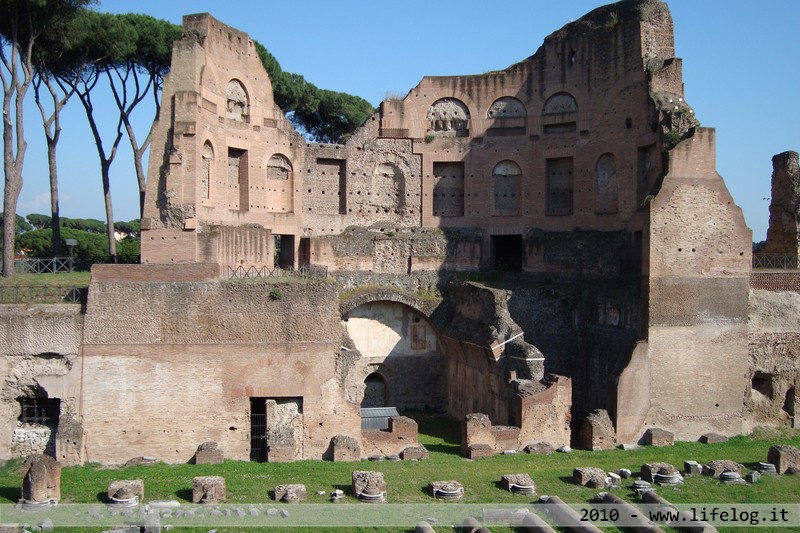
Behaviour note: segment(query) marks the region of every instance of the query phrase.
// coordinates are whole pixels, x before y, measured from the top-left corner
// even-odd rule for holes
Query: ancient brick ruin
[[[426,77],[402,99],[390,99],[342,145],[307,143],[274,103],[271,82],[248,35],[205,14],[184,17],[182,40],[176,42],[152,147],[142,232],[142,264],[95,266],[85,310],[64,306],[0,306],[5,333],[0,346],[0,459],[50,449],[61,463],[122,463],[137,455],[180,464],[203,452],[197,446],[213,441],[220,459],[287,461],[302,459],[356,460],[374,453],[422,458],[410,419],[396,418],[391,431],[362,430],[361,407],[437,411],[465,421],[464,453],[485,454],[575,444],[588,414],[604,409],[610,422],[591,429],[586,446],[615,443],[642,442],[649,429],[659,428],[684,441],[712,432],[730,436],[748,431],[756,424],[796,425],[799,340],[798,292],[753,289],[751,232],[715,167],[715,130],[700,126],[684,97],[680,58],[675,57],[672,21],[666,4],[655,0],[626,0],[595,10],[549,35],[534,56],[502,70],[471,76]],[[797,256],[797,166],[796,153],[777,162],[769,243]]]

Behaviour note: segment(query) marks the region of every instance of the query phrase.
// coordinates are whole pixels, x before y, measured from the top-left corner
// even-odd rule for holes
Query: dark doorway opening
[[[275,265],[283,269],[290,270],[294,268],[295,241],[294,235],[275,235]]]
[[[266,423],[266,398],[260,397],[250,397],[250,439],[251,443],[250,460],[256,462],[265,462],[267,458],[266,453],[267,448],[266,443],[267,428]]]
[[[304,267],[309,266],[311,262],[310,259],[311,255],[310,244],[310,238],[301,238],[298,251],[298,262],[300,267]]]
[[[494,260],[493,267],[497,270],[512,272],[521,272],[523,263],[523,242],[522,235],[494,235],[492,238],[492,253]]]
[[[41,429],[46,428],[49,430],[48,439],[44,448],[43,453],[52,457],[56,457],[56,445],[55,441],[58,428],[61,400],[57,398],[38,397],[21,397],[17,398],[20,405],[20,413],[18,420],[21,425],[30,429]]]
[[[787,391],[785,396],[785,400],[782,409],[791,417],[796,416],[795,408],[796,402],[796,391],[794,387],[790,387]]]
[[[387,406],[387,384],[385,378],[377,372],[373,372],[365,378],[365,390],[364,397],[361,404],[361,408],[374,408]]]

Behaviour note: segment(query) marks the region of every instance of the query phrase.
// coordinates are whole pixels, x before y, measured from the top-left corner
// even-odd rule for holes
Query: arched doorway
[[[365,387],[364,396],[360,406],[363,408],[383,407],[387,406],[387,384],[385,378],[377,372],[373,372],[366,377],[364,381]]]

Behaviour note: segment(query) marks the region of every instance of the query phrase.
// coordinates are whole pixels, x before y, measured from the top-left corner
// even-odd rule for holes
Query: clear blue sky
[[[339,0],[282,1],[264,0],[102,0],[96,9],[113,12],[141,12],[179,24],[183,14],[209,12],[225,23],[247,32],[267,47],[286,71],[299,73],[319,87],[356,94],[376,105],[389,93],[405,94],[425,75],[465,75],[503,68],[533,54],[547,35],[605,2],[594,0],[545,1],[537,0],[508,0],[500,3],[471,0],[409,0],[402,2]],[[743,211],[756,241],[764,239],[767,227],[772,155],[788,150],[800,150],[800,55],[800,3],[796,0],[743,1],[717,0],[673,0],[668,2],[675,25],[676,56],[683,58],[685,95],[703,125],[717,128],[717,168]],[[62,216],[104,219],[98,159],[77,99],[69,104],[59,149]],[[25,183],[17,212],[49,214],[47,166],[38,112],[31,104],[25,121],[29,145],[25,168]],[[112,191],[116,221],[138,218],[137,188],[126,139],[122,142],[119,157],[112,168]],[[152,117],[149,112],[140,116],[140,132]]]

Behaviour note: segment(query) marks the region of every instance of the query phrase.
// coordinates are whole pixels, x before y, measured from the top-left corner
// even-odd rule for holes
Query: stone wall
[[[748,330],[750,365],[747,374],[751,381],[748,395],[745,399],[748,427],[759,425],[778,425],[798,427],[798,416],[800,405],[796,392],[800,383],[800,327],[797,320],[797,310],[800,303],[800,295],[796,292],[774,292],[762,290],[751,290],[749,299],[750,307]]]
[[[0,413],[0,460],[25,456],[35,450],[40,452],[46,449],[64,464],[81,464],[85,458],[83,447],[83,430],[79,418],[81,394],[80,383],[81,366],[79,357],[84,323],[80,305],[61,304],[57,305],[0,305]],[[40,398],[61,399],[55,436],[52,428],[21,426],[19,421],[20,407],[19,398]]]
[[[472,282],[450,286],[447,294],[448,304],[445,310],[446,314],[441,320],[444,325],[440,339],[446,359],[447,387],[447,412],[458,419],[469,413],[480,412],[490,417],[493,422],[500,424],[509,423],[512,417],[512,381],[518,377],[522,379],[540,379],[544,370],[544,358],[538,349],[524,341],[521,328],[511,318],[507,304],[511,292]]]
[[[640,372],[622,372],[617,391],[630,387],[649,387],[650,392],[644,426],[655,426],[672,431],[677,439],[695,440],[708,430],[730,435],[742,432],[744,411],[742,399],[749,387],[746,377],[748,365],[747,342],[748,298],[751,257],[751,232],[715,169],[714,130],[698,129],[693,137],[681,143],[670,152],[668,172],[658,193],[651,202],[650,215],[647,349],[640,351],[650,369],[649,376]],[[618,420],[618,439],[622,442],[637,441],[646,427],[620,425]],[[637,411],[644,407],[626,405],[628,411]]]
[[[271,83],[249,36],[206,15],[184,16],[184,37],[174,44],[171,71],[165,80],[161,115],[155,125],[144,214],[142,221],[142,263],[167,263],[209,261],[236,266],[242,264],[272,267],[274,251],[271,235],[298,235],[301,195],[298,186],[303,165],[302,139],[274,103]]]
[[[800,252],[800,165],[798,153],[793,151],[788,151],[774,156],[772,161],[773,165],[771,200],[769,209],[770,219],[766,243],[761,251],[765,253],[785,254],[797,257]]]
[[[577,227],[603,231],[642,231],[644,219],[637,214],[661,170],[656,151],[659,133],[650,126],[660,115],[665,94],[682,99],[680,61],[673,58],[672,23],[666,5],[650,0],[601,7],[548,37],[535,55],[506,69],[477,76],[425,77],[404,99],[389,101],[341,146],[304,143],[273,102],[272,87],[248,36],[203,14],[184,18],[184,38],[174,45],[172,70],[164,85],[164,106],[155,132],[143,229],[143,263],[217,261],[222,264],[269,265],[275,253],[269,239],[275,234],[293,238],[290,264],[316,263],[337,270],[407,273],[411,271],[506,266],[536,271],[550,270],[532,250],[535,241],[515,244],[535,227],[542,232],[570,232]],[[409,228],[473,228],[484,237],[479,246],[449,247],[433,254],[402,239],[374,239],[364,255],[331,254],[324,241],[353,227],[376,227],[397,234]],[[445,118],[449,110],[458,115],[457,124]]]
[[[753,271],[750,277],[750,288],[757,290],[763,290],[777,292],[787,291],[800,292],[800,272],[796,271],[771,272],[769,271]]]
[[[127,282],[122,278],[91,283],[87,309],[84,345],[84,419],[90,438],[86,444],[88,460],[118,464],[135,456],[151,455],[166,462],[188,462],[201,442],[216,441],[227,458],[248,460],[250,451],[249,398],[302,398],[302,425],[296,428],[296,458],[322,458],[334,433],[360,431],[358,406],[347,401],[334,375],[341,339],[336,288],[325,282],[293,282],[273,283],[240,281],[224,282]]]
[[[11,457],[27,457],[34,454],[44,454],[52,456],[56,455],[55,444],[55,435],[52,428],[43,424],[24,424],[18,421],[17,426],[12,435],[10,450]]]
[[[444,411],[444,387],[445,377],[443,356],[440,350],[436,329],[422,313],[404,304],[379,300],[365,303],[349,311],[343,318],[343,328],[361,358],[348,375],[347,386],[348,394],[365,407],[393,406],[401,410],[427,410]],[[365,381],[370,376],[383,381],[385,387],[383,398],[372,398],[381,405],[363,405]]]

